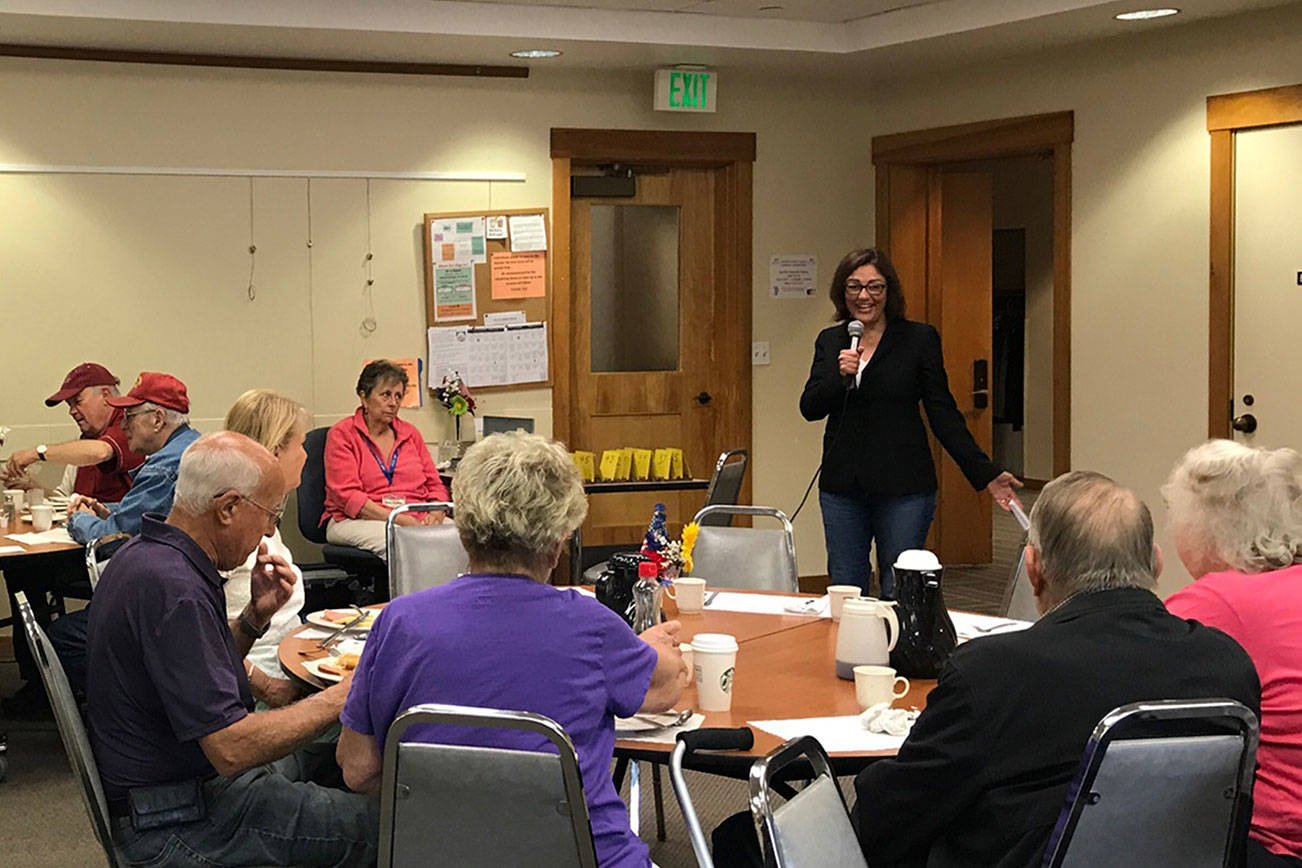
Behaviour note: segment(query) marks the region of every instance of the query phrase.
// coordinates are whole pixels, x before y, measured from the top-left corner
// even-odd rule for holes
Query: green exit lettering
[[[711,73],[682,72],[674,71],[670,73],[669,90],[669,104],[671,108],[688,108],[703,109],[707,107],[706,102],[707,83]]]

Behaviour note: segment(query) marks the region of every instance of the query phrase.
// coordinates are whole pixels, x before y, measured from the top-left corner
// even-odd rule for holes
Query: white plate
[[[636,717],[615,719],[615,730],[617,735],[656,732],[666,729],[678,719],[680,712],[672,711],[657,713],[639,713]]]
[[[336,658],[332,657],[315,660],[304,661],[304,668],[311,674],[324,681],[332,683],[336,683],[342,680],[342,676],[336,675],[320,670],[320,664],[325,663],[332,664]]]
[[[330,609],[311,613],[306,616],[307,623],[330,630],[336,630],[343,626],[348,621],[332,621],[325,617],[325,611],[342,612],[348,610],[336,609]],[[370,623],[364,621],[351,628],[347,632],[365,632],[370,630],[374,622],[372,617]],[[378,617],[378,610],[370,610]]]
[[[56,510],[52,517],[52,523],[57,524],[67,520],[67,516],[65,512],[61,512]],[[20,516],[23,521],[30,523],[32,520],[31,513],[25,511]]]

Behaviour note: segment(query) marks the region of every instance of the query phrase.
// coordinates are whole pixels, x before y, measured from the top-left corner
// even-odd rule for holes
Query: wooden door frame
[[[1230,438],[1233,394],[1233,339],[1235,245],[1235,134],[1243,130],[1302,123],[1302,84],[1210,96],[1206,99],[1206,119],[1210,140],[1210,188],[1208,437]]]
[[[736,313],[749,340],[752,330],[752,173],[756,152],[755,133],[552,128],[551,132],[553,237],[552,241],[553,299],[550,347],[554,375],[552,391],[553,437],[569,443],[575,374],[571,349],[572,291],[570,175],[573,167],[616,163],[718,169],[714,204],[720,217],[715,243],[718,284],[736,289]],[[749,352],[739,352],[733,373],[741,391],[734,398],[744,442],[727,447],[752,449],[752,376]],[[752,473],[745,476],[739,500],[750,503]],[[690,468],[700,475],[711,468]]]
[[[1071,148],[1074,136],[1074,112],[1060,112],[994,120],[873,137],[872,158],[876,171],[876,244],[884,249],[890,247],[890,176],[892,167],[929,168],[951,163],[1051,153],[1054,162],[1053,201],[1053,355],[1052,464],[1054,476],[1070,470],[1071,420]],[[907,258],[926,267],[928,248],[924,213],[918,216],[923,222],[923,231],[911,233],[910,240],[917,249],[906,251],[903,258],[892,248],[892,259]],[[917,289],[924,301],[933,294],[924,287]]]

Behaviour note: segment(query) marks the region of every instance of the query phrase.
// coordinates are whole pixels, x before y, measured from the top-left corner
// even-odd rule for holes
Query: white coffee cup
[[[861,596],[862,590],[859,586],[843,585],[830,585],[827,589],[830,616],[835,621],[839,621],[845,599]]]
[[[37,532],[41,532],[49,530],[53,523],[54,510],[52,506],[43,504],[40,504],[31,506],[31,515],[33,530]]]
[[[890,703],[908,693],[910,686],[908,679],[902,676],[897,676],[894,668],[876,665],[860,665],[853,668],[856,696],[860,708],[865,709],[882,702]]]
[[[695,682],[697,689],[697,707],[704,711],[728,711],[731,706],[736,658],[738,646],[735,636],[718,633],[697,633],[692,640]]]
[[[44,504],[46,499],[44,490],[40,488],[32,488],[26,492],[25,498],[26,502],[29,506],[34,506]]]
[[[693,680],[695,676],[694,661],[694,649],[692,644],[688,642],[684,642],[679,645],[679,650],[690,674]]]
[[[689,577],[679,577],[673,581],[672,585],[666,590],[666,595],[676,602],[680,613],[689,614],[700,612],[703,608],[707,583],[704,579]]]

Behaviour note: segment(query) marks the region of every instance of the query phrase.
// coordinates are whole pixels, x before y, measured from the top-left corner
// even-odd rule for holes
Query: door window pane
[[[662,371],[679,369],[679,208],[674,206],[619,205],[591,205],[590,344],[592,372]]]

